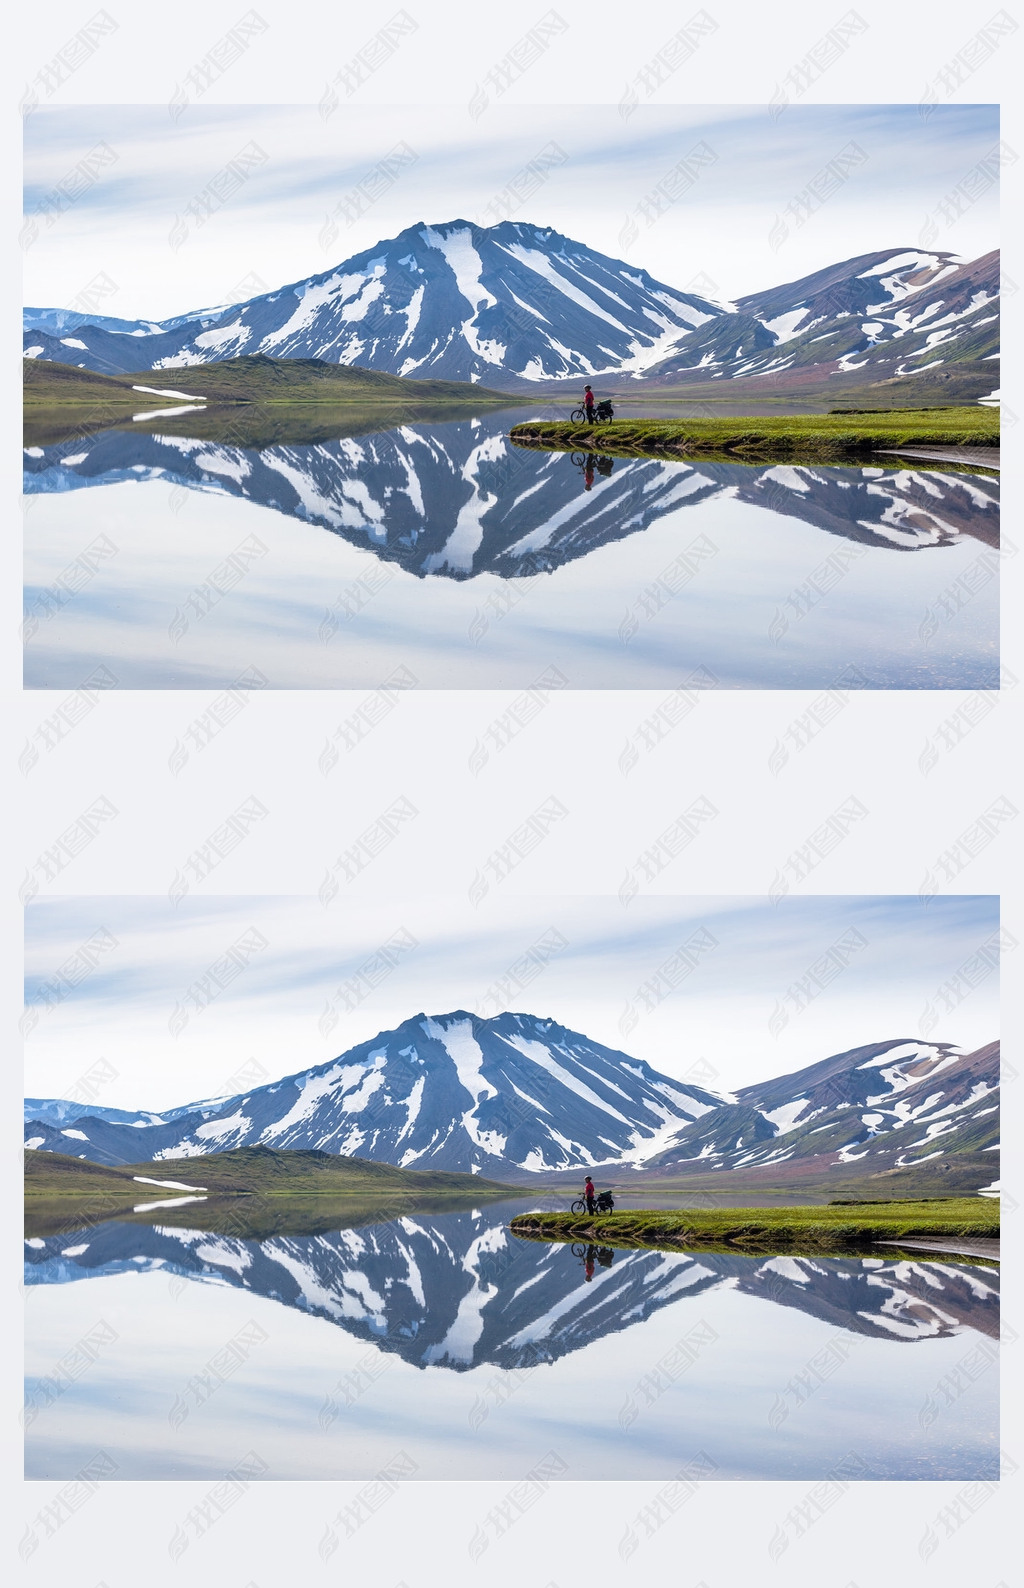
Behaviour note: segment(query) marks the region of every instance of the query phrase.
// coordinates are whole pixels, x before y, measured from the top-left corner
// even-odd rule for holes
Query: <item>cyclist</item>
[[[585,388],[583,403],[586,414],[586,422],[592,425],[595,421],[595,404],[596,400],[590,385],[588,384]]]
[[[588,1214],[593,1214],[595,1210],[596,1190],[593,1182],[589,1174],[585,1181],[583,1194],[586,1201]]]

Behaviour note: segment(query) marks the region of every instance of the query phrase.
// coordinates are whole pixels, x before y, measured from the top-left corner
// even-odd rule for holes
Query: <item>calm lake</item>
[[[667,1478],[685,1471],[715,1479],[993,1479],[998,1477],[998,1266],[950,1259],[764,1257],[562,1246],[515,1239],[506,1228],[510,1216],[537,1205],[524,1200],[471,1209],[325,1221],[309,1203],[304,1215],[253,1236],[237,1210],[202,1217],[170,1199],[145,1222],[118,1221],[28,1239],[26,1435],[28,1478],[67,1478],[102,1449],[122,1479],[213,1478],[231,1469],[246,1451],[266,1479],[363,1478],[382,1471],[417,1479],[519,1478],[536,1469],[564,1479]]]
[[[937,463],[906,467],[895,456],[869,468],[589,458],[514,447],[505,437],[510,425],[537,412],[525,409],[372,428],[373,421],[348,425],[353,434],[309,437],[282,423],[285,440],[215,432],[213,439],[128,426],[26,447],[25,681],[32,688],[75,688],[90,678],[121,688],[702,688],[989,689],[998,687],[998,479]]]

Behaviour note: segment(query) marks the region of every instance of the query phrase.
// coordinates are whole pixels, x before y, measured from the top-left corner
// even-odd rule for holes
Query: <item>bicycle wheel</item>
[[[575,423],[581,423],[586,421],[586,412],[585,408],[581,406],[572,411],[570,417],[570,422]]]
[[[570,1212],[573,1214],[581,1214],[586,1212],[586,1203],[585,1199],[576,1199],[571,1205]]]
[[[573,464],[579,468],[585,467],[588,460],[588,453],[577,451],[571,454],[571,460]]]

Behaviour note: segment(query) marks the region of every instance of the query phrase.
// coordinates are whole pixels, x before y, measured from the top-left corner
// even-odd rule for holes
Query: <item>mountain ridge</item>
[[[855,1164],[860,1175],[887,1175],[952,1161],[983,1186],[988,1177],[997,1184],[998,1121],[999,1043],[961,1054],[950,1044],[899,1038],[860,1046],[726,1096],[676,1079],[547,1018],[510,1012],[484,1019],[458,1009],[441,1015],[419,1014],[334,1058],[242,1093],[191,1103],[165,1113],[120,1111],[117,1120],[79,1113],[70,1125],[67,1101],[31,1099],[25,1146],[113,1165],[206,1156],[242,1147],[313,1150],[396,1165],[467,1173],[520,1183],[591,1167],[626,1175],[688,1176],[733,1169],[748,1174],[824,1174]]]
[[[255,353],[359,365],[405,377],[413,373],[520,390],[597,375],[619,390],[672,387],[748,378],[782,391],[812,384],[837,391],[886,382],[904,383],[943,364],[942,377],[971,387],[975,400],[999,384],[984,363],[998,356],[998,253],[963,262],[950,252],[900,248],[865,253],[727,304],[660,282],[640,267],[612,258],[549,227],[507,220],[489,228],[459,219],[429,225],[419,222],[323,271],[233,305],[158,321],[72,323],[64,309],[25,309],[25,354],[113,375],[143,368],[167,370]]]

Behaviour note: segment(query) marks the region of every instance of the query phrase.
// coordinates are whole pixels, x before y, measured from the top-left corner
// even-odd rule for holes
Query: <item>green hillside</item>
[[[390,1165],[315,1151],[277,1151],[267,1147],[251,1147],[198,1157],[170,1159],[111,1167],[57,1153],[25,1151],[25,1200],[90,1197],[111,1193],[132,1204],[175,1196],[174,1187],[140,1183],[140,1179],[175,1182],[186,1188],[176,1194],[187,1195],[189,1190],[223,1196],[311,1196],[377,1193],[503,1195],[516,1194],[513,1188],[470,1174],[425,1170],[400,1169]]]
[[[187,400],[217,404],[338,403],[357,402],[470,402],[478,407],[492,404],[509,405],[516,399],[470,383],[436,380],[413,380],[353,366],[332,364],[318,359],[285,360],[253,355],[211,364],[110,376],[51,361],[27,359],[22,363],[25,406],[118,403],[134,411],[169,405],[182,399],[155,396],[153,390],[181,392]],[[140,386],[151,388],[147,393],[132,389]]]

